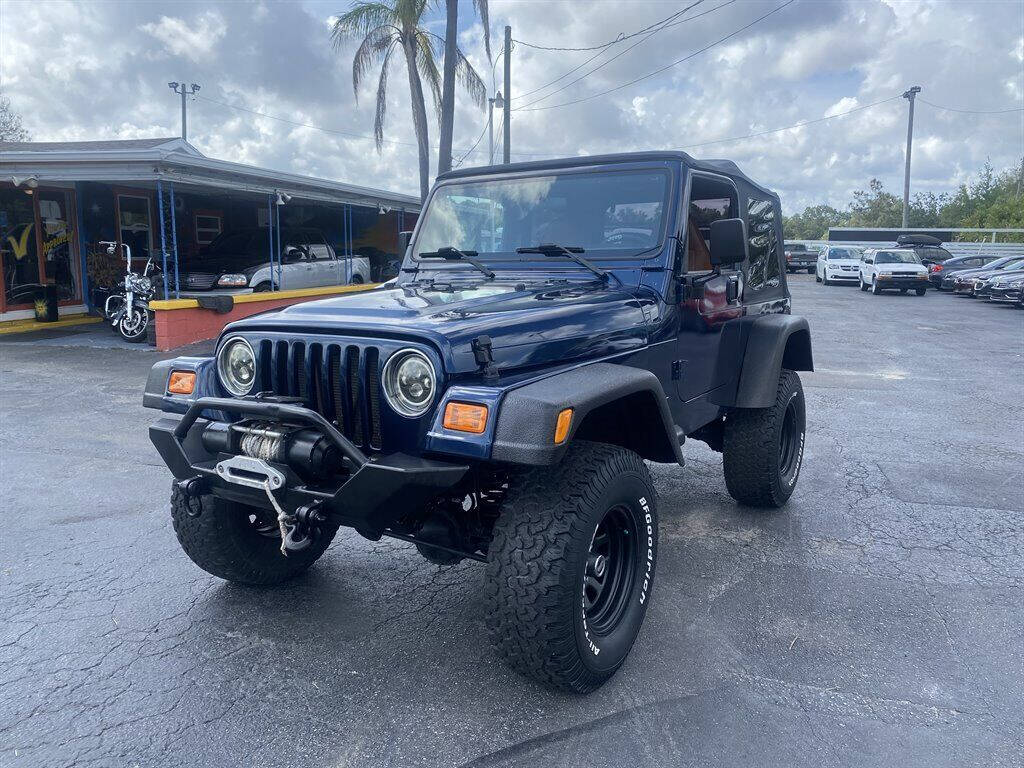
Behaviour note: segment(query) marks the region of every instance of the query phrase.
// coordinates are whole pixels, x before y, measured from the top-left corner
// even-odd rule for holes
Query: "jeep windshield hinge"
[[[498,378],[498,373],[493,361],[492,342],[490,337],[486,335],[482,335],[472,340],[471,346],[476,364],[480,366],[484,379],[491,380]]]

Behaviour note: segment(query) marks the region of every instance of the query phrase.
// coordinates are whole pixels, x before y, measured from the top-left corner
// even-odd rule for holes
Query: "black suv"
[[[188,556],[211,574],[236,582],[267,586],[300,574],[325,552],[339,526],[349,526],[373,541],[385,536],[412,542],[427,560],[443,565],[470,558],[487,564],[482,583],[491,640],[515,669],[575,693],[593,690],[615,673],[633,645],[651,598],[658,557],[658,499],[645,460],[683,466],[682,442],[696,438],[722,453],[726,489],[740,504],[779,508],[794,491],[804,454],[805,402],[798,371],[813,370],[808,322],[790,314],[779,199],[727,161],[698,161],[680,152],[653,152],[459,170],[438,177],[393,283],[365,292],[287,307],[229,324],[212,358],[180,358],[157,363],[149,378],[143,404],[170,412],[151,426],[150,436],[171,472],[174,531]]]

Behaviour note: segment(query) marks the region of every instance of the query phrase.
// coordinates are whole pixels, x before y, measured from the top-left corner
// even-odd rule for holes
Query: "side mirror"
[[[401,231],[399,234],[398,246],[399,244],[399,258],[404,258],[406,250],[407,250],[411,240],[412,231]]]
[[[712,266],[731,265],[745,261],[747,257],[747,239],[745,222],[737,217],[732,219],[720,219],[712,222],[710,228],[710,261]]]

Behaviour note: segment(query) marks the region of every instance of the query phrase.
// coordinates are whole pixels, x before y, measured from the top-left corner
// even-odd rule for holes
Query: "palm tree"
[[[391,58],[396,49],[400,49],[405,58],[409,84],[414,127],[418,145],[421,199],[425,199],[429,186],[429,143],[423,85],[425,79],[434,97],[435,105],[440,101],[439,75],[431,35],[419,25],[427,6],[427,0],[383,0],[383,2],[354,2],[349,11],[336,18],[332,30],[332,41],[337,50],[347,38],[361,36],[362,40],[355,54],[352,66],[353,88],[358,100],[358,90],[374,61],[381,58],[381,69],[378,83],[374,129],[377,151],[383,147],[388,75]]]
[[[456,68],[462,65],[472,72],[457,46],[458,24],[458,0],[446,0],[446,22],[441,109],[440,142],[438,164],[438,172],[442,173],[451,169],[453,136]],[[473,5],[480,17],[483,26],[485,47],[488,59],[491,59],[488,0],[473,0]],[[483,106],[483,98],[478,103]]]
[[[332,41],[336,49],[349,37],[362,37],[352,63],[353,88],[358,99],[358,90],[374,62],[379,60],[381,66],[377,90],[374,135],[379,152],[383,144],[386,113],[388,73],[392,55],[399,49],[405,59],[409,84],[413,122],[418,146],[421,199],[425,200],[429,187],[429,169],[430,147],[424,95],[424,81],[431,92],[436,110],[441,103],[440,76],[436,61],[435,46],[440,39],[422,27],[422,19],[428,7],[428,0],[380,0],[376,2],[356,0],[347,12],[336,18],[332,28]],[[487,95],[483,83],[462,54],[458,52],[458,73],[474,99],[482,106]]]

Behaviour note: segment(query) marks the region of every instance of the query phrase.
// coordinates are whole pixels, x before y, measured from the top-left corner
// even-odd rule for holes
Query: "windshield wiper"
[[[480,271],[489,279],[496,277],[494,272],[475,259],[479,251],[471,250],[464,251],[450,246],[441,248],[434,252],[426,252],[418,254],[420,259],[442,259],[448,261],[465,261]]]
[[[518,247],[515,251],[520,254],[537,253],[548,257],[565,256],[594,274],[603,280],[607,280],[610,275],[607,271],[601,269],[577,254],[586,252],[584,248],[576,246],[567,247],[554,243],[543,243],[535,246]]]

